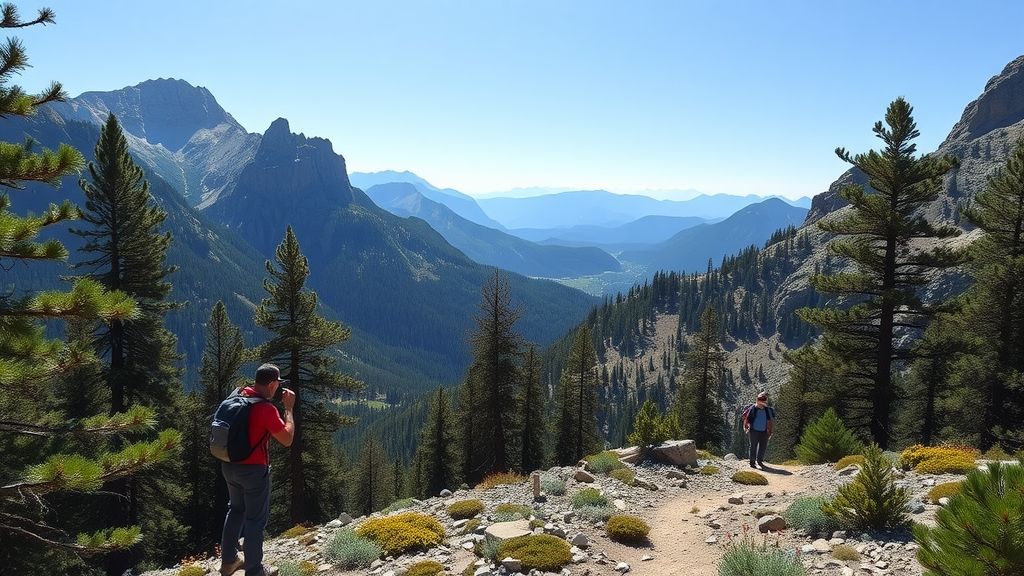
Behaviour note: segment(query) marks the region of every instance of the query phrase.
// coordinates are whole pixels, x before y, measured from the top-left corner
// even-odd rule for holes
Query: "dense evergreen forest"
[[[849,207],[811,227],[781,229],[762,247],[752,246],[698,272],[660,271],[649,281],[596,305],[576,329],[545,350],[524,337],[513,282],[498,269],[481,284],[461,380],[419,395],[366,392],[366,384],[344,369],[352,332],[324,310],[307,281],[315,272],[290,226],[262,270],[263,290],[246,310],[259,331],[243,335],[234,306],[211,302],[199,362],[199,383],[189,391],[183,383],[179,345],[170,317],[184,304],[173,297],[172,236],[145,174],[132,157],[117,117],[111,113],[97,138],[93,163],[69,145],[50,150],[23,144],[0,144],[0,260],[30,267],[75,261],[55,290],[5,294],[0,306],[0,573],[124,574],[126,570],[171,565],[186,556],[214,552],[227,499],[220,473],[206,446],[210,414],[229,391],[252,379],[246,371],[255,360],[277,362],[299,397],[294,410],[297,435],[291,447],[272,449],[274,484],[269,532],[278,533],[299,523],[322,523],[345,511],[367,514],[403,497],[423,497],[499,474],[568,464],[608,447],[652,442],[659,437],[692,438],[701,449],[720,453],[743,448],[735,413],[744,392],[768,385],[763,358],[730,364],[729,354],[763,342],[771,361],[785,360],[786,378],[776,384],[779,425],[771,458],[790,458],[807,424],[831,408],[860,439],[886,449],[916,443],[957,442],[1012,452],[1024,447],[1020,398],[1024,378],[1024,143],[963,211],[966,221],[981,232],[967,249],[943,244],[962,230],[924,217],[921,209],[940,195],[943,177],[959,165],[955,156],[915,156],[912,107],[897,98],[874,129],[886,146],[878,153],[836,153],[867,176],[867,186],[850,184],[838,192]],[[59,84],[33,96],[8,82],[26,64],[24,49],[14,42],[0,56],[0,118],[26,116],[65,96]],[[77,172],[86,201],[80,208],[66,202],[39,214],[16,215],[18,197],[29,183],[55,184]],[[925,300],[921,293],[935,275],[957,267],[971,278],[967,291],[948,301]],[[67,222],[83,246],[74,260],[60,240],[41,240],[45,228]],[[44,9],[27,22],[5,3],[3,28],[53,23],[54,14]],[[805,271],[807,283],[792,282]]]

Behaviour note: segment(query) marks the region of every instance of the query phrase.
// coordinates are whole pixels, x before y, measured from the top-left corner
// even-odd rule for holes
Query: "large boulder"
[[[655,447],[651,451],[651,455],[658,460],[680,467],[693,467],[697,466],[697,454],[695,444],[693,440],[673,440],[661,444]]]

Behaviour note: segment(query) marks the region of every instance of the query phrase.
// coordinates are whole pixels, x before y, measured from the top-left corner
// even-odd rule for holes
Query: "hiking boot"
[[[229,576],[242,569],[244,562],[244,558],[240,555],[232,562],[223,563],[223,559],[219,571],[222,576]]]

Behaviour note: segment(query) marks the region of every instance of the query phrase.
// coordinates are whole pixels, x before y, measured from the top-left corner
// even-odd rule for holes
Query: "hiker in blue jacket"
[[[766,391],[761,391],[758,395],[755,404],[748,408],[745,414],[744,423],[744,432],[748,434],[750,446],[749,453],[749,464],[751,468],[755,468],[755,464],[764,469],[763,459],[766,453],[768,441],[772,435],[774,416],[774,410],[767,405],[768,395]]]

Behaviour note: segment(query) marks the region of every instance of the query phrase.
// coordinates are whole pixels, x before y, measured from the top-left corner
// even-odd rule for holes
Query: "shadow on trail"
[[[779,468],[774,468],[768,465],[761,465],[760,470],[766,473],[780,475],[794,475],[791,471]]]

